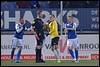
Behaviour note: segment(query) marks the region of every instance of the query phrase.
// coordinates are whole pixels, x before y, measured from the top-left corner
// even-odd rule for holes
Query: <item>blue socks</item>
[[[19,62],[21,53],[21,50],[18,50],[16,57],[16,62]],[[11,60],[13,60],[14,52],[15,52],[15,48],[13,48],[11,52]]]
[[[75,50],[76,61],[77,59],[78,61],[78,50]]]
[[[15,48],[13,48],[11,52],[11,60],[13,60],[13,59]]]
[[[72,59],[76,58],[74,56],[74,53],[72,49],[69,49],[70,55],[71,53]]]
[[[78,59],[78,50],[73,51],[72,49],[69,49],[69,51],[72,57],[73,60],[75,57],[77,61]],[[75,54],[75,55],[74,56],[74,54]]]
[[[21,50],[18,50],[16,57],[16,62],[19,62],[21,53]]]

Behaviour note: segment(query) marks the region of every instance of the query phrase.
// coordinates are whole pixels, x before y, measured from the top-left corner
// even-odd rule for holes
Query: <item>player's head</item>
[[[70,21],[73,19],[73,16],[71,15],[67,17],[67,20]]]
[[[73,18],[72,14],[71,16],[70,14],[67,18],[68,23],[70,23],[71,25]]]
[[[24,22],[23,17],[20,17],[19,19],[19,23],[24,24]]]
[[[42,10],[38,10],[37,12],[37,16],[40,18],[44,18],[45,15],[42,13]]]
[[[52,13],[49,17],[50,21],[52,21],[56,18],[55,17]]]

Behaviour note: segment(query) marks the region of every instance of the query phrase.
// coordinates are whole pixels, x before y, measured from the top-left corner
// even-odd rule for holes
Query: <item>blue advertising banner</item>
[[[70,14],[76,15],[74,17],[78,19],[80,23],[79,22],[78,30],[85,31],[83,30],[88,31],[98,31],[99,29],[99,9],[97,8],[67,8],[69,9],[64,9],[63,12],[62,16],[63,14],[63,23],[67,22],[67,16]],[[37,15],[36,14],[36,10],[34,9],[17,9],[15,10],[12,9],[8,10],[1,10],[1,30],[15,30],[15,23],[18,23],[19,21],[19,19],[22,15],[24,19],[25,20],[27,28],[28,27],[30,27],[30,23],[32,23],[32,22]],[[60,16],[61,12],[60,14],[60,9],[49,9],[47,10],[43,10],[43,12],[45,15],[45,17],[43,19],[44,23],[46,23],[48,19],[49,15],[50,14],[54,14],[57,19],[59,23],[60,24],[61,24],[60,20]]]

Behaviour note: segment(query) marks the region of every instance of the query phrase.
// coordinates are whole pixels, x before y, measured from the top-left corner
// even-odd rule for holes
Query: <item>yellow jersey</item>
[[[49,33],[52,39],[53,38],[58,37],[59,36],[58,32],[58,28],[57,21],[55,20],[51,21],[49,24],[49,28],[50,32]]]

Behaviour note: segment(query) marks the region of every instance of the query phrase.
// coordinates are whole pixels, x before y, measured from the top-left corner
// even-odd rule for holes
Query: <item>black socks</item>
[[[41,59],[41,49],[37,49],[36,47],[36,61],[42,60]]]

